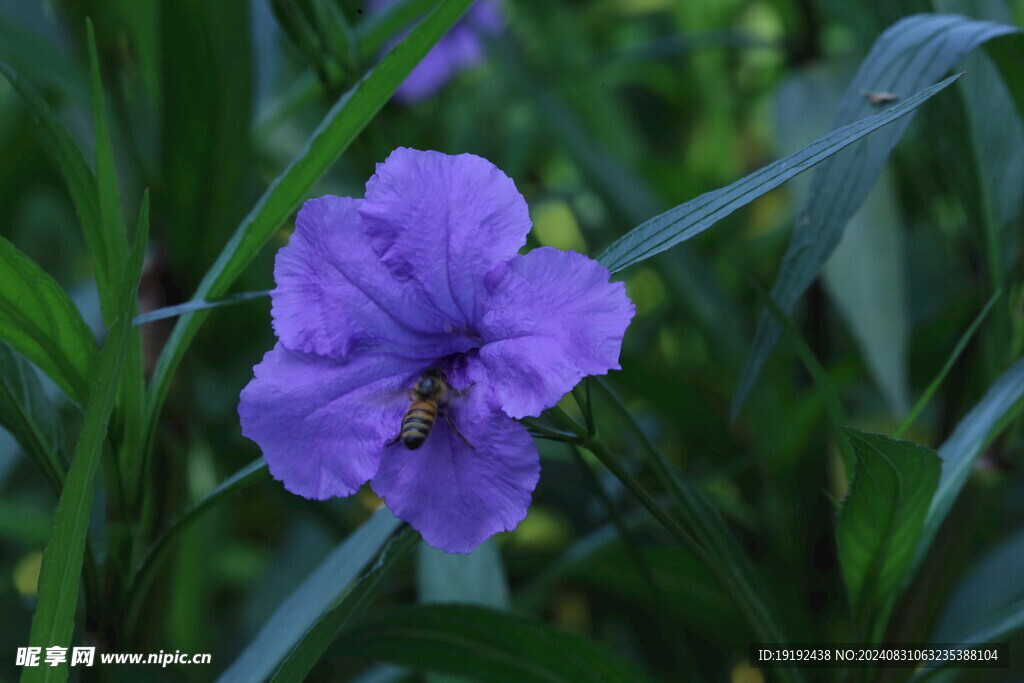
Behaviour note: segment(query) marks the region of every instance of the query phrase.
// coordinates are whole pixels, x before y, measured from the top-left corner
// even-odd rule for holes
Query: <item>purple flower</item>
[[[438,43],[428,53],[412,71],[396,92],[396,98],[405,103],[413,103],[434,94],[454,75],[480,61],[484,52],[483,35],[498,33],[505,23],[496,0],[478,0]],[[394,4],[398,0],[374,0],[371,4],[371,11],[378,12]]]
[[[254,370],[255,377],[242,392],[239,410],[243,434],[260,445],[273,476],[295,494],[316,499],[350,495],[368,481],[396,516],[416,527],[429,544],[450,552],[468,552],[494,533],[512,529],[524,518],[539,475],[539,454],[525,427],[512,419],[537,415],[553,405],[583,377],[616,369],[623,334],[635,312],[622,283],[609,281],[609,271],[584,255],[543,247],[519,256],[531,226],[526,203],[511,180],[487,160],[468,154],[456,156],[399,148],[378,166],[362,200],[327,196],[305,202],[290,241],[276,256],[272,321],[279,341]],[[416,451],[394,442],[410,404],[409,391],[429,367],[443,371],[456,394],[438,416],[425,442]]]

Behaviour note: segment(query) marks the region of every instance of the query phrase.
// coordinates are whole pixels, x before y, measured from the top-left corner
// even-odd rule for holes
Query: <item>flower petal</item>
[[[483,286],[484,277],[494,266],[514,256],[524,244],[531,225],[525,201],[510,178],[488,161],[471,154],[451,156],[436,152],[399,148],[392,153],[367,183],[366,198],[359,210],[375,250],[397,278],[416,281],[436,308],[447,315],[452,328],[473,333],[473,324],[482,314],[481,306],[487,295]]]
[[[287,246],[278,251],[274,273],[277,286],[271,293],[273,325],[278,337],[288,349],[337,357],[347,354],[359,343],[370,340],[420,351],[423,358],[433,358],[457,351],[460,340],[444,332],[445,318],[436,311],[420,289],[398,281],[380,261],[364,231],[358,211],[361,200],[331,196],[306,201],[298,215],[295,229]]]
[[[585,376],[604,374],[613,369],[619,369],[618,359],[624,333],[636,311],[621,282],[609,282],[610,272],[595,261],[581,254],[544,247],[514,258],[488,275],[492,293],[480,330],[485,342],[478,355],[487,372],[487,383],[504,411],[514,418],[539,415],[543,410],[555,404]]]
[[[315,499],[350,495],[375,474],[385,444],[397,433],[408,402],[406,388],[411,387],[422,368],[421,361],[382,354],[361,354],[342,361],[291,351],[278,344],[254,369],[255,377],[240,394],[239,413],[243,434],[260,446],[272,474],[292,493]]]
[[[450,553],[467,553],[495,533],[513,529],[526,515],[540,472],[539,454],[527,430],[487,401],[485,392],[471,389],[466,395],[454,398],[448,410],[451,421],[472,446],[467,445],[440,415],[424,445],[412,452],[399,444],[385,450],[378,473],[371,482],[372,489],[383,497],[393,514],[415,527],[429,544]],[[469,384],[456,383],[458,375],[451,373],[453,386],[463,388]]]
[[[497,33],[504,25],[504,19],[498,5],[492,0],[476,0],[466,14],[427,54],[415,67],[396,92],[396,99],[406,103],[413,103],[432,95],[457,73],[481,60],[484,55],[482,35]],[[374,0],[371,4],[371,13],[378,13],[395,4],[396,0]],[[399,40],[395,39],[389,46],[389,50]]]
[[[478,62],[483,55],[483,46],[479,37],[470,27],[464,24],[457,24],[451,30],[413,69],[396,91],[396,98],[400,101],[409,104],[425,99],[439,90],[451,78],[460,71]]]

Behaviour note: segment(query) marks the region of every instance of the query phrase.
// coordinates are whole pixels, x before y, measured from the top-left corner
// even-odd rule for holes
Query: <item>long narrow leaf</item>
[[[503,680],[577,683],[581,681],[614,681],[619,683],[653,680],[607,648],[554,627],[519,616],[482,607],[446,605],[409,607],[390,613],[344,635],[335,646],[338,651],[353,656],[403,665],[418,670],[464,676],[474,680]]]
[[[959,643],[970,642],[967,638],[970,632],[975,631],[999,615],[1006,606],[1017,603],[1024,605],[1024,583],[1020,579],[1021,566],[1024,561],[1024,527],[989,550],[973,564],[954,588],[930,637],[931,642]]]
[[[91,256],[98,287],[101,293],[109,292],[117,283],[113,273],[113,263],[105,243],[101,224],[99,200],[96,181],[81,152],[41,95],[9,65],[0,62],[0,70],[25,102],[39,126],[40,140],[50,157],[61,173],[82,225],[85,241]]]
[[[97,348],[92,334],[76,307],[56,282],[35,263],[4,238],[0,238],[0,337],[42,370],[75,402],[83,403],[88,393],[88,379],[96,360]]]
[[[891,153],[911,122],[908,116],[896,125],[829,160],[819,168],[812,180],[808,201],[797,221],[772,292],[773,298],[787,314],[819,273],[841,238],[846,224],[864,201]],[[897,22],[880,36],[847,89],[836,115],[833,126],[838,127],[861,118],[875,109],[864,92],[891,92],[903,97],[940,77],[979,46],[995,38],[1018,32],[1015,27],[950,15],[914,15]],[[737,415],[755,383],[763,365],[779,338],[780,327],[765,314],[760,321],[753,348],[733,402],[733,415]],[[886,111],[892,111],[909,100],[902,99]]]
[[[943,462],[942,475],[925,523],[924,531],[918,550],[917,563],[922,559],[966,482],[972,465],[987,443],[992,431],[1024,395],[1024,357],[1004,373],[989,389],[985,396],[958,424],[953,433],[938,450]]]
[[[110,281],[99,287],[100,302],[106,321],[109,325],[117,313],[117,293],[113,288],[118,282],[127,254],[127,240],[111,140],[107,124],[103,87],[93,25],[91,21],[87,19],[87,42],[89,54],[92,94],[91,98],[95,148],[96,187],[99,222],[100,253],[93,252],[93,259],[102,259],[106,264],[107,273]]]
[[[599,261],[613,272],[617,272],[670,248],[699,234],[738,209],[797,175],[807,170],[875,131],[904,117],[959,78],[957,74],[919,92],[883,112],[837,129],[799,151],[760,170],[726,187],[704,194],[647,221],[614,242],[598,257]]]
[[[284,172],[273,182],[239,226],[201,283],[192,300],[206,301],[223,295],[279,227],[297,207],[312,186],[338,158],[387,101],[416,65],[465,12],[472,0],[442,0],[430,14],[384,57],[370,73],[339,100],[310,137],[305,147]],[[208,313],[197,310],[180,318],[161,354],[153,374],[146,406],[146,433],[151,443],[154,426],[169,387],[171,376]]]
[[[387,576],[395,565],[408,554],[419,538],[413,529],[407,527],[391,538],[387,544],[381,549],[371,567],[363,573],[328,612],[309,629],[284,660],[271,679],[272,683],[287,683],[304,679],[341,632],[352,625],[362,614],[376,596],[376,588],[382,579]]]
[[[212,301],[192,301],[181,304],[161,308],[138,315],[133,320],[133,325],[138,326],[164,319],[180,316],[195,311],[231,305],[269,296],[270,290],[243,292]]]
[[[102,254],[93,254],[94,260],[99,256],[107,261],[110,280],[119,281],[126,263],[128,237],[122,210],[112,143],[107,123],[105,99],[97,45],[92,22],[87,19],[86,28],[91,80],[97,198],[99,211],[99,229]],[[141,333],[133,328],[128,337],[119,405],[124,434],[119,455],[125,482],[133,496],[139,483],[142,461],[138,452],[141,435],[145,390]],[[105,321],[110,325],[117,314],[117,292],[99,287],[100,302]]]
[[[93,496],[93,484],[116,395],[130,327],[131,313],[139,280],[148,229],[148,194],[143,201],[135,244],[120,287],[117,321],[109,333],[100,354],[95,373],[91,379],[85,413],[77,446],[54,517],[53,526],[43,559],[39,580],[38,601],[29,639],[31,645],[44,648],[58,646],[68,648],[71,643],[80,577],[86,548],[86,538]],[[25,668],[22,678],[25,682],[66,680],[69,670],[65,663],[56,667]]]
[[[386,508],[382,508],[331,553],[278,608],[251,642],[219,679],[220,683],[259,681],[268,679],[301,641],[309,630],[327,613],[334,602],[341,599],[357,579],[375,559],[400,524]]]
[[[1004,606],[993,614],[986,620],[968,631],[962,633],[961,637],[952,642],[962,645],[977,645],[994,642],[1008,637],[1024,628],[1024,598],[1020,598]],[[933,673],[940,671],[944,667],[952,665],[952,660],[931,662],[909,680],[913,683],[917,683],[930,679]]]

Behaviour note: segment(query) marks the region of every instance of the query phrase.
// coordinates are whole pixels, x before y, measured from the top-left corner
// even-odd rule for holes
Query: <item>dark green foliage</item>
[[[839,516],[836,528],[837,553],[853,615],[863,629],[859,635],[874,640],[878,638],[911,563],[922,532],[925,518],[939,479],[941,461],[932,449],[906,441],[900,441],[851,429],[847,431],[857,457],[850,489]]]

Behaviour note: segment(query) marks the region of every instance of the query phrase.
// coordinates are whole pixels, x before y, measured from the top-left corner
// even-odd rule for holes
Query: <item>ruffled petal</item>
[[[513,259],[487,276],[493,292],[480,330],[485,342],[478,355],[487,373],[487,384],[503,410],[512,417],[536,416],[556,403],[585,376],[604,374],[619,367],[618,359],[624,333],[636,311],[622,282],[609,282],[610,272],[595,261],[581,254],[544,247]]]
[[[475,387],[453,400],[448,410],[451,421],[472,446],[467,445],[440,415],[424,445],[413,452],[398,444],[385,450],[380,468],[370,484],[395,515],[417,529],[429,544],[450,553],[467,553],[495,533],[513,529],[525,517],[540,471],[539,454],[525,427],[515,422],[486,400],[486,393]],[[465,378],[452,373],[452,385],[462,388],[468,385]]]
[[[341,358],[362,342],[381,342],[392,347],[414,350],[424,358],[433,358],[458,351],[466,344],[444,331],[445,319],[423,295],[422,290],[396,279],[380,261],[364,231],[358,211],[361,200],[331,196],[306,201],[300,211],[289,244],[277,253],[274,273],[277,286],[271,293],[273,325],[279,339],[288,349]]]
[[[421,361],[382,354],[361,354],[341,361],[292,351],[279,344],[254,369],[255,377],[240,394],[239,413],[243,435],[260,445],[272,475],[293,493],[313,499],[350,495],[375,474],[386,442],[396,434],[408,404],[407,391],[423,368]]]
[[[531,225],[526,203],[511,179],[490,162],[471,154],[451,156],[436,152],[399,148],[392,153],[367,183],[366,198],[359,210],[375,250],[397,279],[417,282],[435,308],[448,316],[450,328],[472,336],[485,299],[484,277],[494,266],[514,256],[524,244]]]

